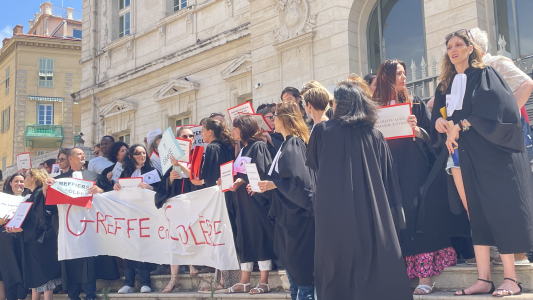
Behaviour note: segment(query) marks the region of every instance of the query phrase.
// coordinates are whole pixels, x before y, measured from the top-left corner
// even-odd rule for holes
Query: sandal
[[[257,294],[266,293],[270,292],[270,289],[269,284],[261,283],[259,283],[256,287],[250,290],[249,294],[252,295]],[[267,291],[266,291],[262,288],[258,287],[261,286],[265,286],[267,287]],[[255,290],[258,292],[251,292]]]
[[[245,284],[239,283],[237,283],[231,287],[227,289],[226,289],[225,293],[227,294],[236,293],[246,293],[250,291],[246,291],[246,287],[251,285],[250,284],[250,283]],[[243,291],[234,291],[232,288],[236,286],[243,286]]]
[[[461,289],[461,294],[455,294],[454,292],[454,296],[465,296],[472,295],[487,294],[491,294],[495,291],[495,287],[493,282],[491,281],[486,280],[478,278],[478,281],[481,281],[492,284],[491,285],[491,290],[488,292],[479,292],[470,294],[466,294],[464,289]]]
[[[415,292],[416,292],[417,288],[418,289],[424,292],[423,293],[414,293],[413,291],[413,295],[425,295],[433,293],[433,289],[434,289],[435,284],[434,282],[432,286],[419,284],[415,289]]]
[[[178,275],[171,275],[171,280],[166,287],[162,292],[165,293],[170,293],[175,292],[181,288],[181,282],[180,284]]]
[[[201,287],[198,291],[198,293],[205,293],[209,294],[212,293],[212,287],[208,286],[204,286],[206,287]],[[221,293],[225,291],[225,289],[220,283],[214,290],[214,294]]]
[[[189,268],[190,272],[190,276],[193,277],[194,277],[198,276],[199,272],[198,268],[197,270],[193,265],[190,265]]]
[[[507,292],[507,294],[502,294],[502,293],[494,295],[492,296],[495,297],[501,297],[517,295],[521,295],[523,290],[520,282],[511,278],[504,278],[504,280],[508,280],[513,282],[517,284],[520,289],[520,291],[516,293],[513,293],[512,291],[504,289],[497,289],[494,291],[498,291]]]

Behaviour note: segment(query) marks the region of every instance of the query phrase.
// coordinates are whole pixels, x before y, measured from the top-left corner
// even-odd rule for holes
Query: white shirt
[[[514,64],[512,60],[504,56],[496,55],[498,56],[493,56],[487,53],[483,57],[483,63],[495,69],[503,78],[510,87],[513,93],[515,92],[522,83],[531,78],[521,70]]]
[[[89,171],[95,172],[100,175],[103,171],[103,170],[112,165],[114,164],[106,158],[102,156],[101,156],[94,158],[89,161],[88,170]]]

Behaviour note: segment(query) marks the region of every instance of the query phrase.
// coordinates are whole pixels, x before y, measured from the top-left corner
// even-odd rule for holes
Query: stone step
[[[205,294],[194,292],[182,292],[166,294],[168,293],[156,293],[151,293],[110,294],[107,296],[109,300],[113,299],[122,300],[126,299],[153,300],[168,299],[191,300],[210,300],[233,299],[246,299],[250,300],[257,299],[280,300],[291,299],[289,294],[284,292],[268,293],[257,295],[250,295],[246,293],[234,294],[214,294],[212,298],[210,294]],[[68,300],[68,296],[63,294],[59,295],[54,295],[54,300]],[[98,297],[99,300],[107,300],[104,295],[99,294]],[[31,300],[31,296],[30,296],[25,300]]]
[[[488,300],[501,299],[492,296],[491,294],[481,295],[477,295],[463,296],[459,298],[455,297],[452,292],[437,292],[429,295],[416,295],[412,298],[415,300],[456,300],[460,299],[467,300],[471,299],[474,300]],[[524,293],[524,294],[516,296],[508,297],[503,298],[505,299],[520,300],[533,300],[533,293]]]

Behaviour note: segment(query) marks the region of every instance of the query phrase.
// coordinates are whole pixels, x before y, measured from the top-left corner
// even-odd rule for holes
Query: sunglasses
[[[99,151],[94,151],[94,154],[97,155],[101,152]]]
[[[57,158],[57,162],[63,162],[67,160],[68,159],[62,158],[58,159]]]
[[[181,135],[180,138],[193,138],[196,136],[193,134],[191,135]]]
[[[464,34],[468,36],[472,41],[474,40],[469,30],[465,29],[460,29],[460,30],[453,32],[445,36],[445,38],[446,42],[454,36],[461,34]]]

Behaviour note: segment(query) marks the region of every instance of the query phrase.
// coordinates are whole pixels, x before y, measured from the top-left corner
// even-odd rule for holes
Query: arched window
[[[531,20],[531,13],[533,10],[533,0],[495,0],[495,5],[496,17],[498,32],[498,51],[504,51],[508,53],[498,53],[509,56],[513,59],[523,58],[533,54],[533,23]]]
[[[426,56],[424,19],[423,10],[423,0],[378,0],[371,14],[368,26],[368,36],[369,71],[376,73],[381,62],[387,59],[399,59],[405,62],[408,68],[411,66],[411,62],[414,61],[416,65],[420,67],[423,57],[427,64]],[[416,78],[412,78],[411,70],[406,70],[407,76],[407,81],[411,81],[421,77],[421,71],[418,72]]]

